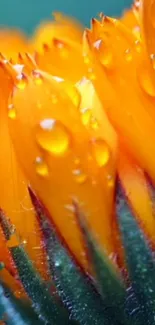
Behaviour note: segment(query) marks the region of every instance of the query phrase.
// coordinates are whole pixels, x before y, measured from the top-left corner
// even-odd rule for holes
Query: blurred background
[[[0,0],[0,25],[3,26],[18,27],[25,31],[26,33],[31,34],[40,21],[51,17],[51,11],[60,11],[73,16],[80,20],[84,25],[88,25],[91,18],[97,15],[101,11],[108,15],[113,15],[118,16],[123,10],[131,5],[132,0]]]

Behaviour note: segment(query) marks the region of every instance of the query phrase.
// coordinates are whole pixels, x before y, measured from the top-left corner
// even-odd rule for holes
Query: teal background
[[[0,0],[0,25],[5,25],[13,27],[19,27],[29,34],[33,31],[36,25],[38,25],[41,20],[49,18],[52,11],[61,11],[73,16],[80,20],[83,24],[88,25],[89,21],[92,17],[97,15],[101,11],[108,15],[119,15],[126,8],[130,6],[132,0]]]

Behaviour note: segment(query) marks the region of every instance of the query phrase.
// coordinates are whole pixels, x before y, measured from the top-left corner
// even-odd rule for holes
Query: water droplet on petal
[[[111,49],[107,47],[104,46],[100,51],[100,61],[103,66],[107,68],[112,68],[113,66],[113,54]],[[101,44],[102,46],[102,43]]]
[[[15,118],[16,120],[16,112],[15,108],[13,104],[9,104],[8,107],[8,117],[14,120]]]
[[[126,61],[130,62],[132,59],[132,54],[130,49],[127,49],[125,52],[125,57]]]
[[[48,167],[46,163],[44,162],[43,158],[39,157],[36,157],[35,161],[36,173],[41,176],[47,176],[48,174]]]
[[[81,184],[85,183],[85,182],[87,179],[87,175],[80,170],[80,169],[76,169],[72,171],[72,172],[77,183]]]
[[[35,84],[37,85],[41,85],[43,81],[43,78],[40,72],[35,70],[34,69],[32,73],[33,75]]]
[[[59,121],[57,121],[53,119],[45,119],[40,122],[40,123],[37,128],[37,132],[36,137],[37,141],[42,148],[46,150],[50,153],[56,156],[60,156],[64,155],[68,151],[70,144],[70,135],[68,129]]]
[[[17,88],[21,90],[24,90],[28,82],[27,77],[22,73],[18,75],[17,74],[16,80],[17,78],[16,84]]]
[[[81,117],[82,122],[84,126],[88,126],[90,123],[92,115],[92,110],[88,108],[83,108],[80,110],[82,114]]]
[[[105,141],[102,139],[96,139],[92,141],[92,147],[93,155],[99,167],[102,167],[106,165],[109,161],[110,157],[110,153],[109,148]]]
[[[141,43],[140,40],[136,40],[135,43],[135,47],[137,52],[140,53],[142,49]]]

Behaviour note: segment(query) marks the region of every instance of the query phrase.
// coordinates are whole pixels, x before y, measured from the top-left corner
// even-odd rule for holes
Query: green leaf
[[[71,256],[69,251],[66,247],[65,244],[58,235],[54,227],[45,215],[45,211],[40,202],[36,200],[34,193],[30,189],[30,194],[34,205],[37,211],[37,213],[44,236],[46,249],[47,250],[49,266],[56,286],[59,294],[62,300],[67,307],[70,311],[73,318],[81,325],[113,325],[113,322],[109,322],[105,315],[105,308],[102,300],[100,296],[92,284],[89,278],[84,274],[80,268],[76,263]]]
[[[125,252],[127,268],[129,273],[131,283],[138,301],[140,307],[143,312],[143,320],[140,324],[154,324],[155,318],[155,263],[150,245],[145,236],[142,230],[138,224],[131,211],[128,203],[120,183],[117,183],[117,202],[116,207],[119,225],[122,237],[123,244]]]
[[[126,287],[121,276],[119,272],[116,268],[112,263],[105,252],[101,249],[95,240],[90,232],[86,223],[85,217],[76,202],[74,202],[75,212],[81,231],[83,235],[90,262],[91,263],[96,277],[98,290],[99,290],[103,298],[105,304],[109,310],[110,315],[113,319],[116,325],[120,322],[120,324],[132,324],[128,316],[125,312],[125,305],[127,293],[126,292]]]

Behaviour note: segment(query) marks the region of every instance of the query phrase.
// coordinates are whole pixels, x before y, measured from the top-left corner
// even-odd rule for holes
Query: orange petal
[[[126,194],[131,204],[133,210],[138,220],[148,236],[155,246],[155,211],[154,207],[147,182],[143,171],[125,154],[121,152],[119,159],[119,165],[118,167],[119,171],[119,175],[126,192]]]
[[[31,204],[27,189],[27,182],[20,169],[15,157],[14,151],[10,137],[9,132],[8,125],[8,121],[7,110],[9,93],[11,90],[11,79],[9,82],[8,76],[2,67],[0,67],[0,80],[2,81],[0,101],[0,169],[0,208],[4,211],[16,228],[18,233],[21,235],[21,240],[26,240],[27,242],[26,247],[31,257],[37,265],[40,271],[43,271],[42,261],[44,260],[40,245],[41,239],[39,232],[39,227],[36,221],[34,210]],[[8,106],[9,114],[14,119],[14,110],[12,106]]]
[[[41,24],[36,31],[32,39],[32,43],[35,49],[38,51],[42,52],[43,48],[43,44],[51,45],[52,40],[56,38],[57,39],[61,39],[63,43],[64,42],[68,42],[73,41],[79,43],[81,43],[82,37],[82,32],[83,28],[82,27],[79,23],[74,20],[59,13],[55,13],[54,16],[55,20],[53,21],[46,22]]]
[[[83,255],[83,247],[80,234],[75,221],[72,203],[73,198],[77,199],[89,220],[90,225],[105,250],[110,254],[114,250],[111,232],[111,225],[112,219],[108,212],[107,202],[109,195],[108,187],[112,180],[107,177],[113,173],[112,153],[109,146],[102,137],[91,139],[90,134],[82,124],[79,107],[74,105],[63,83],[57,81],[40,72],[40,77],[34,73],[34,77],[26,79],[29,80],[23,89],[16,89],[13,98],[13,104],[16,111],[16,118],[8,120],[13,140],[17,155],[26,174],[37,194],[49,211],[62,234],[74,253],[81,263],[85,264],[85,258]]]
[[[117,20],[106,18],[100,26],[100,35],[103,48],[94,48],[94,33],[90,31],[86,32],[84,40],[84,52],[87,56],[89,61],[88,70],[89,75],[90,67],[93,74],[92,81],[98,93],[99,97],[108,116],[119,136],[121,140],[128,149],[133,155],[141,166],[148,172],[155,181],[155,162],[153,153],[154,151],[155,136],[154,132],[155,126],[155,118],[154,103],[155,93],[153,84],[149,75],[149,66],[147,66],[147,61],[145,51],[142,46],[142,40],[136,40],[135,36],[130,31]],[[108,62],[107,59],[107,52],[111,53],[111,55],[108,54]],[[106,52],[106,59],[104,56]]]
[[[14,30],[2,29],[0,31],[0,42],[1,46],[0,51],[9,59],[17,60],[18,54],[19,52],[24,53],[28,51],[31,52],[32,50],[32,49],[27,38],[26,37],[22,32]]]

